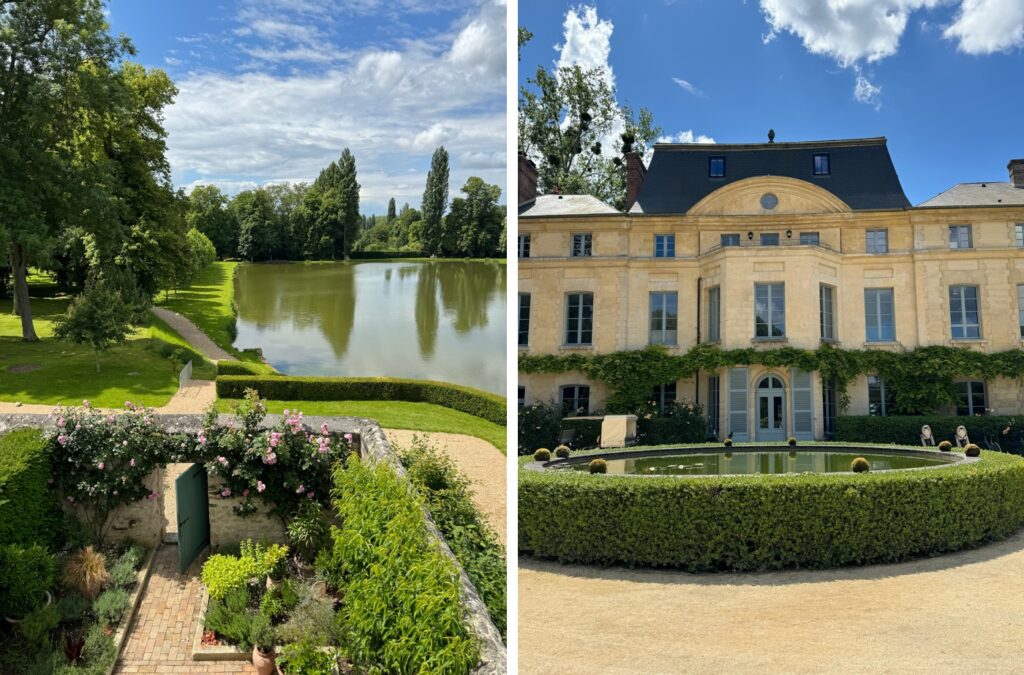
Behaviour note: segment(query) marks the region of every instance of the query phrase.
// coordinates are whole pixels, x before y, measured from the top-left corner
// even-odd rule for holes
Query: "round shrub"
[[[865,474],[798,474],[689,478],[674,476],[641,476],[592,481],[572,471],[519,471],[519,554],[577,564],[643,566],[680,569],[692,572],[794,568],[825,568],[893,562],[965,549],[1010,536],[1024,527],[1024,458],[1002,453],[986,452],[976,461],[920,471],[872,471]],[[948,518],[950,502],[971,518]],[[530,515],[545,512],[541,520]],[[842,521],[842,528],[828,525]]]
[[[571,452],[570,448],[565,445],[559,445],[555,450],[555,455],[560,458],[566,458],[570,456]]]
[[[789,437],[787,442],[789,446],[796,446],[798,440],[794,437]]]
[[[940,442],[937,446],[939,450],[943,452],[947,452],[951,451],[952,447],[952,443],[945,440]]]
[[[603,474],[607,473],[607,463],[604,459],[598,458],[597,459],[591,460],[588,465],[588,469],[591,474]]]
[[[534,460],[538,462],[546,462],[551,460],[551,454],[549,450],[544,448],[540,448],[535,451],[533,455]]]
[[[22,618],[45,603],[45,593],[54,587],[57,566],[55,556],[39,545],[33,545],[24,548],[13,544],[0,547],[0,615]]]
[[[965,455],[969,457],[980,457],[980,447],[977,445],[972,443],[965,446]]]
[[[733,442],[731,438],[726,438],[723,444],[727,447],[731,447],[733,444]]]
[[[866,458],[862,457],[857,457],[851,462],[850,469],[856,473],[862,473],[870,470],[870,464]]]

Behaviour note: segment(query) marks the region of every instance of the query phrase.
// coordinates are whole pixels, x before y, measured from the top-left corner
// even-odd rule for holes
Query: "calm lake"
[[[363,262],[241,265],[237,274],[235,292],[238,311],[236,348],[260,347],[266,360],[278,370],[289,375],[380,376],[437,380],[462,384],[505,395],[506,265],[493,262],[431,261],[411,262]]]

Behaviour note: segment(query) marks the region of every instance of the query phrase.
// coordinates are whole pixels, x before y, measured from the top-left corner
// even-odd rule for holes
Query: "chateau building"
[[[637,154],[627,155],[627,212],[620,212],[587,195],[536,195],[536,169],[520,157],[519,216],[519,350],[529,354],[604,354],[656,344],[681,355],[700,343],[715,343],[723,349],[818,348],[823,342],[847,349],[904,351],[931,345],[961,346],[991,354],[1024,345],[1024,159],[1009,161],[1009,182],[961,183],[914,207],[906,198],[883,137],[850,140],[721,145],[657,144],[648,169]],[[701,372],[691,379],[662,383],[651,395],[661,405],[694,400],[704,408],[710,434],[742,441],[830,437],[838,410],[836,385],[814,372],[749,365]],[[576,372],[519,374],[520,403],[561,402],[567,414],[587,414],[603,409],[608,388]],[[963,415],[1024,413],[1024,393],[1016,380],[958,381],[959,402],[940,412]],[[848,385],[849,415],[888,414],[893,401],[882,378],[868,373]]]

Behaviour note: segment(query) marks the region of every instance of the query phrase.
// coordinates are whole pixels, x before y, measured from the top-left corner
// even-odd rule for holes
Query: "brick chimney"
[[[646,175],[646,168],[639,153],[635,152],[630,152],[626,154],[626,169],[627,173],[626,194],[626,203],[625,210],[628,211],[636,201],[640,191]]]
[[[537,195],[538,172],[535,164],[522,153],[518,154],[518,201],[519,205],[535,200]]]
[[[1010,183],[1015,187],[1020,188],[1024,188],[1024,159],[1011,159],[1008,164],[1008,168]]]

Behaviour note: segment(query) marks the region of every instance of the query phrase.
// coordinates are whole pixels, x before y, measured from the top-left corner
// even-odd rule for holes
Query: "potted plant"
[[[41,546],[33,545],[25,548],[12,544],[0,547],[0,589],[4,589],[0,596],[0,613],[4,616],[8,623],[17,624],[39,607],[50,605],[53,600],[50,590],[54,584],[56,569],[56,561],[54,556]]]
[[[310,499],[299,510],[288,524],[287,529],[288,538],[295,552],[294,562],[301,578],[311,578],[314,573],[313,563],[319,550],[327,545],[329,533],[326,521],[323,516],[321,506]]]
[[[254,667],[259,675],[272,675],[276,669],[275,656],[275,648],[277,644],[277,631],[272,625],[269,618],[259,613],[252,620],[250,631],[250,639],[253,644],[252,661]]]

